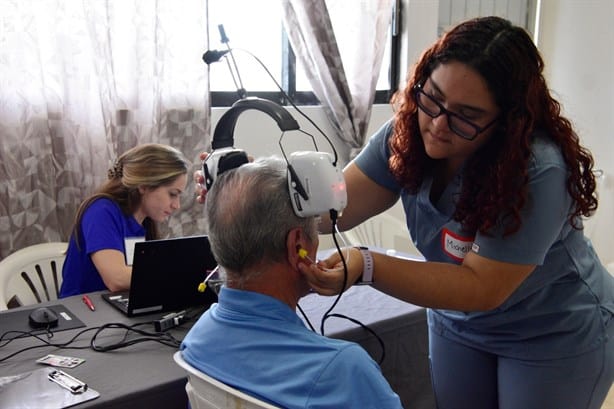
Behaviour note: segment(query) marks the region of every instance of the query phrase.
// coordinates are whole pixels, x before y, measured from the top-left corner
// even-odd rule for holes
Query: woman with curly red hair
[[[411,237],[427,262],[417,262],[352,248],[347,258],[348,284],[368,277],[374,288],[411,303],[428,307],[431,374],[438,408],[600,408],[614,377],[614,279],[605,269],[582,230],[582,216],[590,216],[598,207],[592,155],[581,144],[569,120],[562,116],[559,103],[551,96],[543,75],[543,60],[527,32],[499,17],[487,17],[465,21],[449,31],[424,53],[411,72],[406,87],[394,97],[395,116],[376,133],[356,159],[344,169],[349,202],[338,222],[341,229],[349,229],[402,200]],[[301,267],[317,292],[330,295],[341,291],[344,279],[338,254],[320,263]]]

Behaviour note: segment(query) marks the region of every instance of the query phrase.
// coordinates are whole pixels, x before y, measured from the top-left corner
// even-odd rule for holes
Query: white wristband
[[[363,260],[363,270],[361,278],[354,284],[363,285],[369,285],[373,283],[373,271],[374,265],[373,258],[371,253],[367,247],[364,247],[356,247],[360,252],[362,256]]]

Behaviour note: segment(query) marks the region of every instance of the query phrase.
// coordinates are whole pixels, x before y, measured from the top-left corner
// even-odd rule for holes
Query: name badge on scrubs
[[[471,249],[474,241],[474,237],[463,237],[449,230],[444,228],[442,234],[442,243],[443,251],[449,256],[453,259],[460,262],[463,261],[466,255]]]

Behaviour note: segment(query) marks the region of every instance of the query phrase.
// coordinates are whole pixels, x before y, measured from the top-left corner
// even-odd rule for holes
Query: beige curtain
[[[302,63],[314,92],[326,111],[328,117],[339,138],[350,147],[350,160],[359,152],[365,141],[368,124],[385,47],[385,42],[392,15],[393,0],[281,0],[285,27],[298,60]],[[339,27],[344,33],[343,38],[336,34],[335,27]]]
[[[207,149],[210,135],[207,69],[200,57],[207,47],[206,0],[118,0],[96,1],[54,0],[0,0],[0,258],[35,242],[67,241],[75,212],[81,200],[105,180],[109,164],[125,150],[140,143],[159,142],[178,147],[194,164],[194,169],[199,166],[198,153]],[[202,206],[194,203],[193,187],[191,182],[182,201],[182,209],[168,224],[166,233],[171,236],[203,233]]]

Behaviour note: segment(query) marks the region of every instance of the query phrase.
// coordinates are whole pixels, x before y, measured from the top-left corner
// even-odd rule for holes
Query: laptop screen
[[[208,237],[203,235],[137,242],[134,249],[131,284],[128,299],[128,316],[159,312],[179,310],[188,307],[207,306],[218,300],[216,295],[209,287],[203,292],[198,292],[198,286],[205,278],[208,272],[212,270],[217,264],[211,252]],[[108,295],[103,297],[108,301]]]

